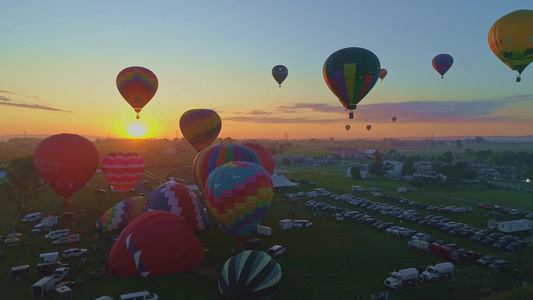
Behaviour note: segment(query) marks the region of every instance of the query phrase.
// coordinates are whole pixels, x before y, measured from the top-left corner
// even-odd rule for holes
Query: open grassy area
[[[296,203],[286,202],[278,191],[275,199],[262,225],[271,226],[274,233],[272,237],[263,237],[253,233],[250,237],[259,237],[265,242],[262,251],[275,244],[284,245],[288,250],[278,259],[283,271],[283,287],[273,299],[353,299],[355,295],[369,299],[372,293],[386,291],[383,281],[393,269],[431,265],[442,261],[431,254],[407,249],[407,241],[374,228],[348,219],[339,224],[325,212],[320,211],[316,214],[304,207],[304,198]],[[98,272],[105,262],[112,245],[106,238],[119,232],[100,233],[95,241],[93,229],[95,220],[107,209],[122,199],[113,193],[94,195],[92,189],[107,187],[105,179],[101,173],[97,173],[90,182],[90,186],[80,190],[71,198],[69,207],[61,207],[61,199],[49,190],[41,201],[27,204],[22,215],[32,208],[45,214],[60,214],[71,210],[76,212],[75,227],[70,219],[62,219],[60,225],[82,234],[82,242],[77,246],[96,249],[87,257],[88,263],[84,270],[75,269],[69,277],[70,281],[81,276],[84,282],[74,290],[74,299],[93,299],[102,295],[108,295],[117,299],[120,294],[145,289],[155,292],[163,299],[219,299],[217,278],[224,263],[231,255],[231,248],[235,246],[233,239],[215,226],[197,233],[199,239],[207,244],[206,260],[193,271],[160,277],[91,277],[90,272]],[[524,280],[529,283],[533,282],[533,247],[512,253],[451,236],[434,229],[407,222],[403,225],[458,244],[464,248],[475,250],[483,254],[493,254],[510,261],[512,268],[520,261],[522,266],[522,278],[518,281],[512,278],[512,271],[494,274],[483,281],[479,275],[488,272],[488,268],[462,262],[456,263],[456,267],[461,270],[461,275],[454,280],[429,283],[395,292],[388,291],[393,299],[475,299],[480,297],[475,287],[491,288],[498,286],[502,295],[506,294],[513,299],[532,299],[533,289],[522,289],[518,287]],[[9,287],[3,291],[3,299],[30,299],[30,286],[40,278],[34,273],[40,252],[63,251],[67,246],[55,247],[41,235],[30,238],[31,227],[15,222],[16,229],[21,232],[28,245],[3,247],[6,252],[6,261],[0,261],[0,272],[6,274],[11,267],[22,264],[29,264],[33,274],[29,278],[13,283],[8,276],[0,276],[0,285]],[[483,187],[465,186],[451,190],[431,189],[419,189],[415,192],[401,194],[407,198],[437,205],[465,205],[475,198],[488,202],[530,209],[530,195],[522,191],[497,189],[489,190]],[[287,176],[308,179],[329,190],[338,192],[349,191],[352,185],[360,185],[366,188],[373,186],[380,188],[384,193],[397,194],[397,186],[407,186],[405,182],[373,178],[355,180],[345,177],[346,166],[291,168]],[[0,234],[7,235],[17,217],[15,205],[4,201],[0,213]],[[277,231],[277,221],[289,217],[289,210],[295,210],[296,219],[307,219],[314,223],[312,228],[297,228],[287,231]],[[447,214],[451,219],[482,227],[485,221],[484,210],[475,208],[471,214]],[[187,180],[191,178],[188,168],[160,168],[146,170],[161,177],[174,176]],[[400,204],[364,193],[370,199],[412,208],[406,204]],[[329,199],[321,199],[354,210],[365,211]],[[397,219],[389,218],[376,214],[378,218],[399,223]],[[290,191],[309,190],[316,187],[303,186]],[[75,258],[70,260],[75,267],[80,259]],[[21,254],[21,262],[16,261],[16,253]],[[419,210],[422,215],[429,215],[429,211]],[[150,181],[155,188],[156,181]],[[450,287],[453,295],[449,297]]]

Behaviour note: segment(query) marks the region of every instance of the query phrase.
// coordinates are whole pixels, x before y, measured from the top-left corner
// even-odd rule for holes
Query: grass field
[[[358,295],[370,300],[371,293],[388,291],[382,282],[393,269],[433,265],[442,261],[429,253],[407,250],[407,240],[387,234],[372,227],[349,220],[339,223],[321,211],[315,216],[314,212],[304,208],[304,198],[296,204],[284,201],[280,193],[276,192],[275,199],[261,225],[272,226],[274,233],[272,237],[262,237],[254,233],[250,237],[259,237],[265,242],[262,251],[275,244],[284,245],[288,250],[278,259],[283,271],[283,286],[273,299],[352,299]],[[61,225],[81,234],[82,242],[77,246],[96,249],[87,257],[88,263],[84,270],[76,269],[69,276],[70,281],[82,276],[83,283],[74,289],[74,299],[93,299],[106,294],[117,299],[120,294],[146,289],[157,293],[161,299],[220,299],[217,286],[217,278],[224,263],[231,255],[231,248],[235,246],[233,239],[215,226],[197,233],[199,240],[207,244],[206,258],[199,267],[191,271],[160,277],[92,277],[89,272],[99,272],[112,246],[106,238],[119,232],[100,233],[95,241],[93,229],[95,220],[107,209],[122,199],[115,194],[94,195],[92,189],[107,187],[103,174],[97,173],[90,182],[90,186],[82,189],[72,196],[69,207],[61,207],[61,200],[49,189],[41,201],[26,204],[23,215],[32,208],[45,214],[60,214],[71,210],[76,212],[75,227],[70,220],[62,219]],[[462,274],[455,280],[427,283],[388,294],[394,299],[475,299],[480,297],[477,287],[486,289],[499,286],[500,296],[492,299],[533,299],[533,290],[529,287],[521,288],[522,281],[533,283],[533,247],[512,253],[444,234],[438,230],[411,223],[403,225],[458,244],[463,248],[475,250],[483,254],[493,254],[510,261],[513,269],[519,261],[522,265],[521,280],[514,280],[512,271],[497,273],[482,280],[480,274],[488,272],[488,268],[462,262],[455,264]],[[15,228],[22,233],[27,245],[3,247],[6,253],[6,261],[0,261],[0,271],[7,275],[0,277],[0,286],[5,287],[1,299],[30,299],[30,286],[40,278],[34,273],[40,252],[63,251],[67,246],[55,247],[41,235],[30,238],[31,226],[25,226],[17,221],[15,204],[3,201],[0,213],[0,234],[7,235],[15,222]],[[403,193],[406,198],[438,205],[467,205],[473,199],[532,210],[531,195],[522,191],[497,189],[488,190],[483,187],[465,186],[449,190],[433,189],[418,189],[415,193]],[[397,194],[397,186],[407,186],[405,182],[373,178],[356,181],[345,176],[345,166],[336,167],[292,168],[286,177],[306,178],[329,190],[339,193],[350,190],[351,185],[360,185],[366,188],[373,186],[380,188],[383,193]],[[313,228],[297,228],[287,231],[276,231],[278,219],[289,218],[289,210],[295,210],[295,218],[311,220]],[[466,223],[483,228],[486,211],[474,208],[473,213],[448,215],[452,220]],[[191,179],[190,171],[185,168],[158,168],[146,170],[160,177],[173,176],[187,180]],[[14,282],[9,278],[10,267],[29,263],[33,275],[23,280]],[[328,199],[322,199],[353,210],[365,211]],[[303,186],[290,191],[310,190],[316,187]],[[388,218],[377,214],[380,219],[399,223],[397,219]],[[375,198],[366,193],[366,197],[376,201],[389,202],[381,198]],[[80,258],[71,259],[73,266],[78,265]],[[419,210],[422,215],[429,215],[429,211]],[[15,259],[18,252],[21,257],[20,263]],[[155,188],[157,183],[147,177]]]

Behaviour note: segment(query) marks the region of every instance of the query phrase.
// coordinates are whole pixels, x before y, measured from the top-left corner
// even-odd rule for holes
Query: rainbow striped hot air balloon
[[[119,202],[102,214],[96,222],[96,230],[101,231],[121,230],[125,228],[131,221],[140,215],[144,205],[146,201],[146,197],[142,196],[133,196],[125,199]]]
[[[199,152],[212,144],[218,136],[221,130],[221,125],[222,125],[220,116],[214,111],[209,109],[194,109],[186,111],[181,117],[179,125],[182,133],[185,139]]]
[[[222,165],[213,170],[207,179],[206,190],[206,198],[209,209],[216,219],[221,223],[223,227],[234,239],[239,244],[243,243],[251,232],[255,231],[260,222],[266,214],[271,204],[274,192],[273,183],[271,177],[263,167],[256,163],[237,161],[233,161]]]

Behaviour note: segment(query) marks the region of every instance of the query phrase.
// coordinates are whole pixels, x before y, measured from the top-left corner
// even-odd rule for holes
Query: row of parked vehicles
[[[416,286],[423,282],[433,282],[438,280],[453,279],[460,274],[459,272],[451,262],[442,262],[433,266],[429,266],[423,271],[413,268],[407,268],[391,272],[389,277],[383,283],[388,287],[395,290],[409,286]]]

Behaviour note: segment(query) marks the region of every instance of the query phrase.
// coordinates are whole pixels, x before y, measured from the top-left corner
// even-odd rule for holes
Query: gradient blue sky
[[[159,88],[153,99],[141,112],[141,121],[148,127],[148,137],[175,138],[181,114],[192,108],[209,108],[218,112],[224,122],[219,137],[248,138],[296,138],[383,138],[458,136],[533,135],[533,66],[523,71],[521,84],[515,82],[516,73],[497,59],[488,46],[487,37],[491,25],[503,15],[519,9],[533,9],[533,1],[421,1],[302,1],[231,1],[11,1],[3,4],[0,13],[0,129],[0,134],[54,134],[66,132],[82,135],[124,137],[128,126],[136,121],[134,112],[117,91],[115,83],[116,75],[126,67],[140,65],[153,71],[159,79]],[[379,81],[357,108],[354,120],[348,120],[345,110],[327,87],[322,76],[322,65],[330,54],[344,47],[363,47],[375,53],[389,73],[383,82]],[[431,66],[432,57],[443,52],[454,56],[454,64],[443,79]],[[271,74],[272,66],[282,64],[289,68],[289,76],[279,89]],[[368,123],[373,126],[371,132],[364,129]],[[351,124],[351,131],[344,130],[346,124]]]

